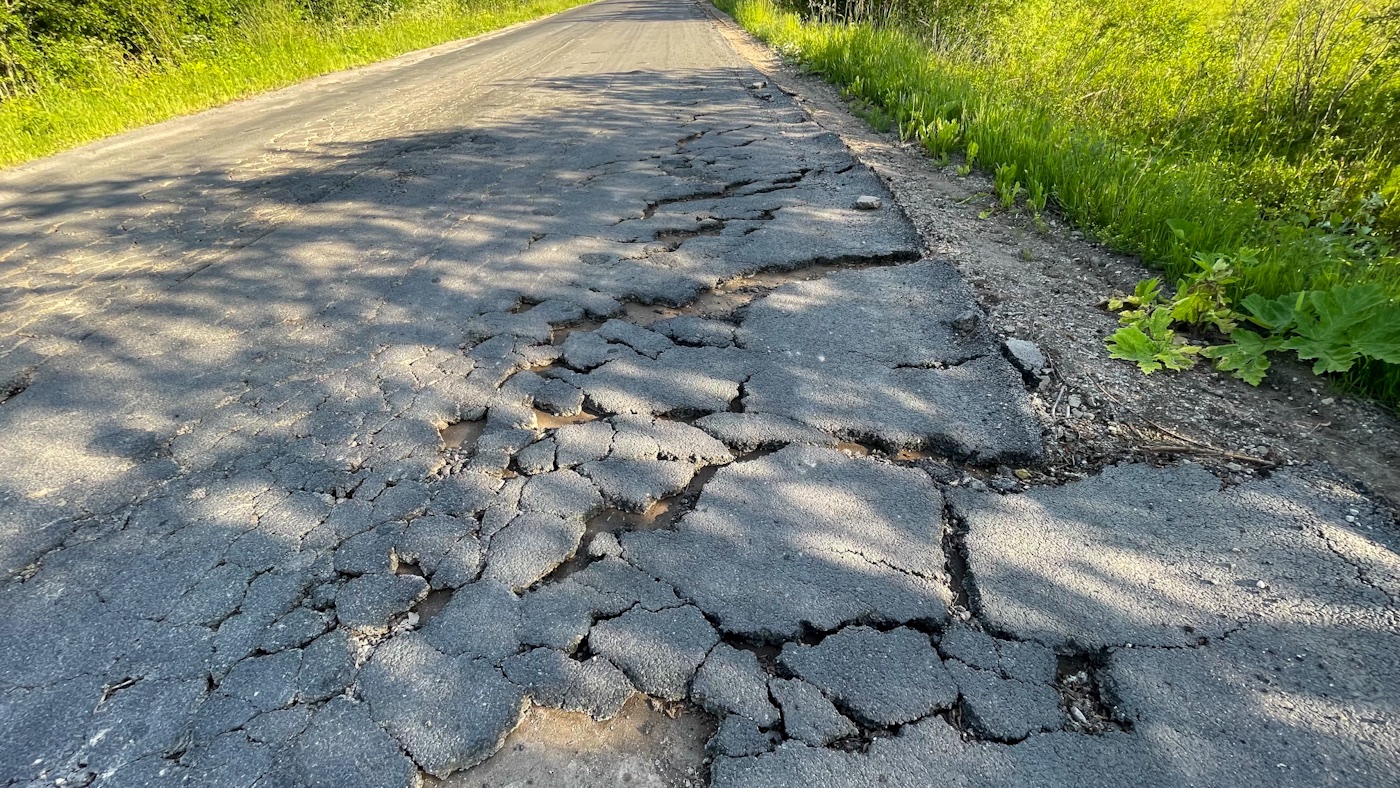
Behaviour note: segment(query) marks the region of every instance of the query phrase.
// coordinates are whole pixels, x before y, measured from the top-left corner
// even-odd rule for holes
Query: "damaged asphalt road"
[[[1379,504],[1296,469],[1227,489],[1200,467],[1119,466],[1062,487],[997,492],[961,482],[963,467],[1034,466],[1044,451],[1021,378],[954,269],[930,258],[878,179],[727,47],[703,9],[685,0],[607,0],[496,36],[440,48],[142,131],[0,175],[0,299],[0,785],[401,787],[469,770],[493,755],[533,704],[578,712],[579,725],[612,718],[638,693],[712,714],[712,786],[1259,786],[1389,786],[1400,769],[1400,572],[1395,521]],[[878,196],[884,208],[855,210],[859,197]]]

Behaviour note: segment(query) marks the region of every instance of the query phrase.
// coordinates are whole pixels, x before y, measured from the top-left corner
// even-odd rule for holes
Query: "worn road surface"
[[[549,713],[526,726],[586,742],[622,710],[666,703],[710,739],[689,773],[640,757],[636,784],[728,786],[1392,786],[1400,769],[1400,573],[1394,520],[1363,496],[1296,469],[1233,486],[1197,467],[1114,466],[1065,486],[1026,488],[1009,471],[1039,462],[1042,439],[1018,371],[951,266],[921,257],[921,242],[878,179],[733,51],[706,10],[688,0],[606,0],[527,26],[328,78],[95,145],[0,175],[0,786],[368,786],[471,785],[522,720]],[[594,755],[556,755],[534,785],[615,784],[569,771]],[[646,737],[628,728],[611,738],[619,758]],[[882,208],[856,211],[859,196],[881,197]],[[549,757],[539,742],[507,749]]]

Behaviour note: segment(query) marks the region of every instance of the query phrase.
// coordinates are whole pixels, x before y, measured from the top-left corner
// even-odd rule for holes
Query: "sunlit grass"
[[[214,43],[201,57],[164,68],[138,70],[114,65],[107,71],[90,75],[81,86],[51,85],[0,104],[0,166],[10,166],[134,128],[194,112],[316,76],[397,56],[403,53],[479,34],[582,4],[588,0],[526,0],[517,3],[485,0],[469,4],[449,1],[422,3],[385,19],[359,24],[313,23],[284,5],[270,4],[258,8],[255,16],[242,24],[239,34]]]
[[[1020,178],[1093,237],[1178,277],[1191,270],[1196,253],[1234,254],[1250,249],[1235,296],[1256,292],[1272,297],[1307,289],[1374,281],[1400,298],[1400,261],[1392,245],[1400,219],[1400,123],[1391,128],[1389,118],[1400,119],[1400,89],[1392,71],[1348,89],[1345,106],[1295,106],[1288,112],[1266,105],[1277,82],[1252,73],[1217,76],[1204,62],[1232,62],[1215,24],[1185,16],[1187,7],[1227,7],[1221,0],[1060,2],[1017,0],[989,4],[1005,12],[969,21],[953,12],[920,25],[825,22],[785,10],[770,0],[719,0],[718,4],[755,35],[840,86],[863,107],[873,123],[922,141],[936,159],[976,144],[978,166],[990,170],[1014,164]],[[1400,370],[1378,362],[1348,376],[1347,383],[1393,403],[1400,402]],[[1100,17],[1078,18],[1089,6],[1128,13],[1134,13],[1115,28]],[[1102,42],[1105,29],[1115,36],[1156,35],[1158,40]],[[1312,118],[1334,124],[1320,132]],[[988,3],[963,2],[960,7],[985,8]],[[1321,91],[1330,75],[1315,76]]]

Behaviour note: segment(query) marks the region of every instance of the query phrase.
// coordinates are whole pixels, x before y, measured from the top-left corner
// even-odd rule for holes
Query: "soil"
[[[709,716],[679,705],[657,703],[635,694],[618,715],[605,722],[596,722],[584,714],[533,706],[497,753],[479,765],[441,781],[426,776],[423,784],[429,788],[615,788],[697,788],[708,784],[708,758],[703,747],[714,732],[714,723]]]
[[[1047,464],[1032,470],[1031,484],[1077,478],[1124,459],[1162,462],[1185,458],[1202,463],[1229,483],[1282,465],[1313,464],[1395,507],[1400,504],[1400,423],[1393,409],[1345,395],[1295,361],[1277,358],[1266,382],[1256,389],[1202,364],[1187,372],[1144,375],[1130,363],[1109,359],[1103,342],[1117,327],[1117,318],[1099,306],[1112,293],[1131,292],[1138,280],[1156,275],[1138,260],[1099,246],[1050,212],[1041,229],[1025,211],[999,212],[991,178],[980,172],[958,177],[956,161],[939,168],[915,145],[874,130],[854,114],[838,88],[784,60],[702,0],[731,44],[780,90],[792,97],[824,128],[836,134],[884,180],[923,235],[927,254],[952,262],[972,286],[1000,334],[1037,343],[1051,364],[1032,399],[1047,441]]]

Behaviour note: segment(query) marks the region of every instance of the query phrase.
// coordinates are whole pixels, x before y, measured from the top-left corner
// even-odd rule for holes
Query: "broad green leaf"
[[[1170,343],[1164,348],[1160,349],[1154,358],[1167,368],[1174,371],[1179,371],[1191,368],[1195,363],[1195,357],[1203,351],[1203,347],[1187,344],[1180,344]]]
[[[1156,358],[1157,353],[1155,343],[1137,327],[1129,326],[1118,329],[1109,339],[1107,344],[1110,352],[1110,358],[1126,360],[1136,363],[1145,374],[1150,374],[1162,368],[1162,364]]]
[[[1354,346],[1360,354],[1370,359],[1400,365],[1400,305],[1390,305],[1376,311],[1368,322],[1355,333]]]
[[[1386,302],[1385,293],[1379,285],[1359,285],[1347,287],[1337,287],[1324,291],[1312,291],[1309,295],[1309,301],[1317,316],[1319,324],[1329,333],[1339,333],[1350,327],[1367,322],[1374,311]]]
[[[1164,308],[1153,310],[1143,322],[1146,332],[1153,340],[1162,341],[1169,341],[1173,338],[1175,333],[1170,328],[1173,318],[1170,311]]]
[[[1318,339],[1300,335],[1292,337],[1284,343],[1283,348],[1296,351],[1299,358],[1305,360],[1314,360],[1313,373],[1320,375],[1330,372],[1345,372],[1350,370],[1359,354],[1356,348],[1347,343],[1332,341],[1326,338]]]
[[[1172,304],[1171,315],[1175,320],[1195,325],[1199,325],[1202,321],[1202,316],[1212,308],[1214,304],[1213,299],[1204,293],[1193,289],[1188,289]]]
[[[1295,321],[1294,307],[1298,295],[1289,295],[1276,299],[1269,299],[1257,293],[1249,295],[1241,303],[1249,312],[1251,321],[1264,328],[1274,332],[1281,332],[1292,326]]]
[[[1191,238],[1198,234],[1199,228],[1197,224],[1184,220],[1168,219],[1167,224],[1177,239],[1184,242],[1190,242]]]
[[[1149,278],[1139,282],[1135,288],[1134,295],[1140,305],[1156,301],[1160,292],[1160,280],[1157,278]]]
[[[1231,334],[1232,343],[1204,349],[1203,355],[1216,360],[1216,366],[1219,370],[1233,373],[1238,378],[1253,386],[1258,386],[1272,364],[1265,353],[1277,349],[1283,344],[1282,340],[1274,337],[1266,338],[1248,329],[1238,329]]]

